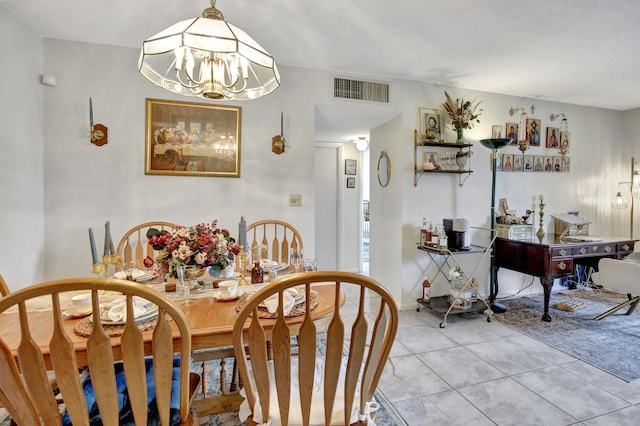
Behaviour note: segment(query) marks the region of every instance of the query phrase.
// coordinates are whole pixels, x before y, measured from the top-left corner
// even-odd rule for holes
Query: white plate
[[[73,318],[79,318],[87,316],[91,314],[92,313],[92,309],[90,308],[87,310],[82,311],[78,311],[77,312],[75,308],[71,308],[64,311],[63,314],[68,317]]]
[[[241,296],[238,294],[231,296],[223,296],[219,293],[215,294],[214,295],[214,299],[223,302],[236,300]]]
[[[152,304],[146,307],[144,312],[140,313],[135,319],[136,322],[138,322],[149,319],[157,314],[158,310],[158,306]],[[100,314],[102,323],[107,324],[116,324],[118,325],[125,324],[125,320],[119,321],[112,321],[108,316],[108,312],[111,306],[102,309]]]
[[[151,280],[157,277],[158,275],[154,272],[149,272],[137,278],[134,278],[134,280],[140,283],[143,283]]]
[[[135,280],[146,275],[147,274],[144,270],[135,269],[132,274],[132,278]],[[113,278],[125,280],[123,279],[126,279],[126,272],[124,271],[119,271],[114,273]]]

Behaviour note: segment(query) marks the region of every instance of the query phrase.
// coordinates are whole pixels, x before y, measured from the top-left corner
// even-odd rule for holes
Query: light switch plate
[[[300,194],[290,194],[289,197],[289,205],[298,207],[302,206],[302,195]]]

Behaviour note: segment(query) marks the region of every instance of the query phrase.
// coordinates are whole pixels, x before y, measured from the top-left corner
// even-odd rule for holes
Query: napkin
[[[122,322],[126,321],[126,302],[121,302],[115,304],[109,308],[107,312],[107,316],[111,321],[116,322]],[[147,312],[148,308],[152,305],[152,303],[144,299],[137,297],[133,297],[133,306],[134,318],[137,318],[141,315]]]
[[[289,314],[293,308],[295,303],[295,298],[298,294],[298,291],[295,289],[286,289],[283,293],[283,300],[284,304],[283,309],[285,316]],[[277,293],[270,296],[263,301],[264,305],[270,313],[276,313],[279,305],[278,297],[278,293]]]

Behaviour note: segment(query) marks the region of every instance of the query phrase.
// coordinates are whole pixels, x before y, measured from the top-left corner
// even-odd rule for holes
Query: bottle
[[[259,283],[263,283],[263,269],[260,265],[260,261],[256,261],[251,271],[251,283],[254,284]]]
[[[430,287],[431,285],[428,279],[426,277],[425,280],[423,282],[423,301],[427,303],[430,301]]]
[[[439,225],[436,225],[434,232],[432,232],[431,245],[438,249],[439,246],[439,237],[440,229]]]
[[[419,241],[421,246],[426,246],[428,242],[427,239],[427,222],[426,218],[423,218],[422,224],[422,228],[420,230],[420,237]]]
[[[445,230],[442,228],[441,227],[441,232],[439,236],[439,249],[442,250],[447,250],[448,248],[448,237],[446,234]]]
[[[428,245],[431,244],[433,229],[432,223],[429,220],[427,230],[427,239],[426,237],[427,244],[424,245]]]

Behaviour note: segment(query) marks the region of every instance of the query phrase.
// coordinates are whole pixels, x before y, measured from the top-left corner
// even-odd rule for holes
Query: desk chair
[[[74,425],[89,425],[89,409],[94,414],[97,407],[103,425],[119,425],[123,408],[136,424],[147,424],[147,418],[156,413],[161,425],[175,424],[188,425],[197,424],[197,417],[191,407],[192,399],[199,384],[199,375],[190,373],[191,336],[184,314],[176,305],[156,291],[128,281],[99,278],[76,278],[47,282],[22,289],[0,300],[0,314],[14,306],[18,307],[20,329],[12,334],[20,337],[20,345],[17,350],[18,366],[11,351],[5,342],[8,332],[0,336],[0,369],[2,376],[0,383],[0,400],[17,424],[31,425],[40,424],[60,424],[61,417],[54,394],[48,381],[43,352],[50,354],[51,365],[58,379],[58,388],[64,400],[66,413]],[[93,393],[79,375],[75,349],[69,335],[74,332],[63,322],[59,296],[60,291],[91,291],[93,328],[86,342],[88,363]],[[120,348],[112,350],[112,341],[103,328],[98,297],[101,289],[126,294],[127,321],[122,335],[114,339],[120,342]],[[25,301],[42,295],[51,297],[53,332],[49,343],[39,347],[33,339],[36,324],[30,324]],[[159,306],[151,344],[152,357],[146,358],[143,337],[134,320],[134,298]],[[125,377],[129,406],[119,407]],[[174,323],[178,333],[175,342],[170,321]],[[122,357],[123,362],[113,363],[116,355]],[[88,406],[87,402],[95,400],[95,405]],[[147,390],[156,394],[148,395]]]
[[[117,245],[116,252],[121,258],[123,264],[131,262],[136,262],[137,269],[142,269],[146,270],[150,268],[144,267],[143,261],[147,255],[155,260],[157,253],[149,243],[146,236],[147,232],[151,227],[161,231],[165,230],[170,232],[178,226],[175,223],[158,221],[159,222],[149,222],[143,223],[132,228],[124,234]],[[122,269],[122,264],[117,267],[118,271]]]
[[[262,288],[248,299],[240,311],[233,328],[234,348],[246,399],[240,409],[241,421],[247,416],[247,425],[265,424],[270,420],[274,425],[301,424],[365,424],[375,416],[375,404],[372,399],[395,337],[398,324],[398,312],[396,304],[386,289],[375,280],[359,274],[335,271],[315,271],[285,277]],[[314,298],[310,294],[315,282],[335,286],[334,311],[326,333],[326,340],[319,340],[310,310]],[[290,288],[303,287],[306,293],[301,323],[294,325],[287,321],[283,308]],[[343,290],[359,294],[357,314],[350,331],[346,333],[340,310],[343,299]],[[262,319],[259,305],[269,297],[278,298],[277,319]],[[297,335],[299,348],[297,356],[291,354],[291,338]],[[251,353],[251,369],[247,360],[247,351]],[[242,331],[248,321],[250,325],[247,331]],[[271,352],[266,348],[270,340]],[[377,311],[370,310],[377,305]],[[274,355],[269,359],[268,352]]]
[[[278,262],[285,263],[290,263],[289,254],[291,248],[296,253],[302,254],[303,248],[303,241],[298,231],[291,225],[286,222],[277,220],[263,220],[251,224],[247,226],[247,244],[249,248],[244,248],[247,252],[251,253],[251,263],[263,259],[267,259]]]
[[[597,284],[610,289],[626,293],[628,297],[626,301],[603,313],[594,318],[594,320],[600,320],[612,314],[625,307],[630,307],[624,315],[630,315],[636,308],[640,300],[640,253],[633,253],[622,260],[603,258],[598,261],[598,272],[591,274],[591,279]]]

